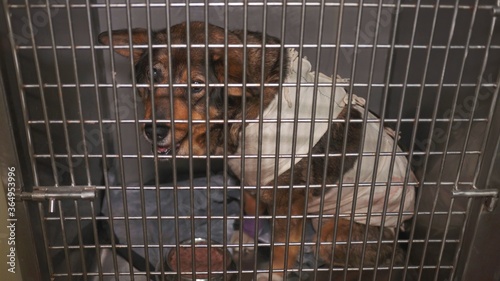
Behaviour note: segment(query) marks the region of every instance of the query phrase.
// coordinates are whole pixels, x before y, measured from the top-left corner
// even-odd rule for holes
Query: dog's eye
[[[203,82],[197,81],[193,81],[191,85],[191,93],[193,94],[201,92],[204,88],[205,87],[200,85],[204,83]]]
[[[157,69],[158,68],[153,68],[153,80],[156,82],[158,82],[159,78],[160,78],[161,70]]]

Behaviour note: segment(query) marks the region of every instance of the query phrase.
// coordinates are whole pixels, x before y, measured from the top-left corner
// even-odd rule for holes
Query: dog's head
[[[246,83],[279,83],[280,63],[280,48],[266,48],[263,75],[261,70],[262,47],[247,47],[247,62],[243,64],[243,33],[239,31],[227,33],[227,44],[232,45],[238,44],[242,47],[228,47],[225,54],[225,30],[219,27],[198,22],[177,24],[170,28],[170,43],[166,30],[149,33],[146,29],[121,30],[100,33],[99,42],[105,45],[112,45],[118,54],[134,59],[136,82],[140,84],[153,85],[153,87],[137,87],[145,108],[145,119],[153,121],[153,111],[156,122],[143,124],[145,138],[153,144],[154,126],[156,127],[156,149],[159,154],[167,154],[174,148],[178,154],[189,154],[189,135],[191,135],[193,153],[198,155],[205,154],[208,148],[212,153],[222,146],[223,127],[220,122],[212,122],[208,124],[202,120],[222,120],[226,111],[228,119],[239,118],[254,118],[258,116],[258,103],[260,95],[264,95],[264,102],[268,103],[277,92],[277,87],[265,87],[263,94],[260,87],[246,87],[245,94],[242,87],[245,64],[246,68]],[[230,123],[229,147],[237,145],[231,142],[236,141],[241,125]],[[262,44],[262,35],[257,33],[247,33],[247,44]],[[131,49],[130,45],[149,45],[149,37],[152,45],[174,45],[170,50],[166,47],[152,48],[137,46]],[[246,114],[241,113],[241,104],[244,97],[248,102]],[[279,44],[279,40],[268,36],[266,44]],[[189,26],[189,53],[187,47],[188,41],[187,32]],[[205,43],[212,44],[206,53]],[[209,136],[210,147],[207,147],[207,132]],[[223,88],[228,84],[240,84]],[[188,120],[193,120],[190,125]],[[227,96],[227,108],[225,100]]]

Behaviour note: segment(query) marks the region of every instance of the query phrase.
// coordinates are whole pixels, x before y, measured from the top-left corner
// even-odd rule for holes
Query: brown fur
[[[227,98],[227,116],[229,120],[255,119],[259,116],[260,99],[262,95],[265,108],[278,92],[278,87],[265,87],[262,94],[259,87],[247,87],[244,94],[242,87],[228,87],[226,97],[223,87],[209,87],[209,94],[204,87],[191,93],[191,104],[188,103],[188,92],[186,87],[169,88],[165,87],[156,87],[154,91],[156,119],[170,119],[172,112],[174,120],[189,120],[189,107],[191,107],[191,120],[205,120],[208,113],[211,120],[224,118],[224,98]],[[156,84],[168,84],[170,79],[175,83],[225,83],[224,48],[210,48],[208,62],[205,57],[205,48],[194,48],[190,48],[191,81],[188,81],[186,48],[172,48],[170,59],[166,48],[154,49],[152,54],[153,66],[157,71]],[[245,193],[245,211],[250,214],[267,212],[271,215],[274,209],[277,215],[287,215],[290,209],[292,215],[304,215],[306,196],[321,196],[321,189],[311,189],[307,195],[304,189],[287,190],[283,189],[273,190],[265,189],[259,194],[261,206],[257,211],[254,194]],[[264,73],[261,73],[262,48],[248,48],[247,55],[246,83],[260,83],[263,76],[265,83],[279,83],[280,70],[286,78],[287,62],[280,63],[280,48],[266,48],[264,58]],[[351,240],[354,242],[349,251],[349,265],[356,266],[361,265],[363,246],[355,241],[363,241],[366,230],[368,240],[377,240],[381,231],[380,227],[362,225],[339,218],[337,228],[337,241],[348,241],[349,233],[352,227]],[[224,144],[223,125],[211,123],[208,127],[210,146],[206,147],[207,124],[192,123],[192,147],[194,154],[203,155],[208,151],[212,154],[221,152]],[[311,158],[311,171],[307,179],[308,159],[304,158],[294,166],[293,184],[297,185],[322,183],[325,158]],[[332,123],[331,136],[325,135],[314,147],[312,153],[322,153],[326,151],[328,138],[330,138],[329,153],[340,153],[343,146],[345,123]],[[228,48],[227,60],[227,83],[243,83],[243,48]],[[183,23],[170,28],[171,42],[167,42],[167,30],[152,33],[153,44],[186,44],[187,25]],[[136,65],[136,78],[138,83],[150,84],[149,57],[147,49],[133,49],[133,58]],[[367,244],[364,256],[364,265],[374,265],[377,254],[377,247],[380,247],[380,262],[384,263],[390,258],[393,249],[392,244],[384,243],[379,246],[375,244]],[[174,141],[178,145],[177,154],[188,154],[188,123],[175,123]],[[360,149],[360,135],[363,129],[360,123],[350,123],[348,132],[346,152],[357,153]],[[107,32],[100,34],[99,39],[102,44],[128,45],[130,41],[126,30],[112,31],[112,41]],[[229,153],[234,153],[240,142],[241,123],[228,123],[228,145]],[[332,184],[338,181],[341,170],[341,157],[329,157],[326,184]],[[189,24],[191,44],[205,44],[205,23],[194,22]],[[290,219],[289,242],[301,242],[303,219]],[[209,44],[224,44],[224,29],[208,25]],[[140,92],[145,108],[145,119],[152,120],[151,88],[141,88]],[[275,219],[275,242],[284,242],[287,229],[287,219]],[[285,246],[274,246],[273,269],[284,269]],[[321,241],[333,241],[335,220],[324,220],[321,235]],[[345,263],[348,248],[344,242],[334,247],[334,263]],[[142,29],[135,29],[132,35],[133,44],[147,44],[147,32]],[[288,246],[288,268],[293,267],[299,252],[299,246]],[[228,44],[243,44],[243,31],[228,32]],[[332,255],[332,246],[322,245],[318,251],[319,257],[328,262]],[[259,33],[248,32],[247,37],[247,44],[261,44],[263,36]],[[291,177],[289,170],[278,177],[278,185],[289,185]],[[351,169],[356,161],[356,157],[346,157],[344,171]],[[158,141],[159,145],[172,147],[170,134]],[[384,229],[382,239],[394,239],[391,231]],[[266,43],[272,44],[280,43],[278,39],[266,35]],[[355,110],[351,110],[351,119],[361,119],[361,114]],[[121,55],[130,56],[130,49],[115,49]],[[246,112],[242,112],[242,98],[246,98]],[[337,119],[345,119],[347,114],[345,109]],[[166,125],[170,133],[172,125],[168,121]],[[209,98],[209,108],[206,107],[206,94]],[[170,99],[173,99],[174,108],[170,109]],[[169,63],[171,63],[172,71],[169,78]],[[209,67],[209,73],[205,73],[206,63]],[[401,258],[399,248],[396,257]]]

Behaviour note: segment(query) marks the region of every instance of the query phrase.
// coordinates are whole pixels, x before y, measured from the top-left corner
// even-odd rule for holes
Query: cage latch
[[[489,212],[493,211],[496,207],[498,203],[499,195],[499,189],[472,189],[470,190],[454,190],[453,192],[453,196],[456,197],[477,197],[486,198],[485,205],[486,210]]]
[[[34,186],[32,192],[21,192],[18,197],[22,200],[39,201],[49,200],[49,212],[53,213],[55,208],[55,201],[58,200],[68,199],[79,200],[93,200],[96,195],[96,186],[64,186],[52,187]]]

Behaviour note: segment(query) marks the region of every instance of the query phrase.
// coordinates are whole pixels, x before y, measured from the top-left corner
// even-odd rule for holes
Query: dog
[[[114,45],[114,51],[134,61],[137,84],[155,84],[153,90],[149,87],[137,87],[145,109],[144,120],[167,120],[142,124],[144,135],[159,155],[170,154],[174,149],[176,155],[221,155],[225,153],[237,156],[258,153],[260,133],[262,151],[277,156],[276,143],[279,139],[279,154],[289,154],[322,155],[321,157],[280,157],[286,160],[276,166],[274,157],[258,160],[254,157],[232,158],[228,161],[230,169],[248,186],[261,186],[261,188],[245,189],[244,208],[247,215],[273,215],[274,241],[272,247],[272,274],[258,273],[258,280],[283,280],[286,268],[293,268],[300,251],[298,243],[303,241],[304,214],[313,215],[323,213],[332,215],[322,219],[313,216],[312,221],[320,239],[316,253],[321,260],[337,265],[370,266],[402,262],[405,254],[395,241],[395,231],[403,221],[411,218],[413,210],[414,186],[404,185],[406,174],[413,180],[413,174],[405,170],[408,164],[404,156],[384,159],[361,154],[369,150],[376,151],[376,145],[368,148],[366,139],[382,132],[381,151],[392,151],[396,136],[374,122],[365,123],[352,121],[376,117],[364,109],[364,99],[346,94],[343,88],[309,87],[309,94],[299,94],[298,88],[280,87],[280,77],[285,77],[296,84],[305,79],[332,82],[331,78],[310,71],[310,64],[293,50],[272,47],[262,48],[261,44],[280,45],[280,39],[256,32],[226,31],[220,27],[199,22],[176,24],[169,29],[170,41],[166,29],[150,33],[144,29],[118,30],[102,32],[97,39],[102,45]],[[333,117],[337,122],[304,122],[306,127],[283,121],[278,135],[276,122],[211,122],[207,124],[207,120],[258,120],[267,116],[277,119],[276,110],[271,112],[270,108],[282,110],[282,114],[296,119],[311,115],[313,106],[307,109],[306,103],[318,106],[334,104]],[[188,44],[188,28],[191,48],[145,48],[149,44]],[[248,45],[245,55],[243,47],[223,47],[225,43],[242,45],[245,37]],[[391,165],[403,171],[390,178],[387,171]],[[385,170],[373,171],[374,162],[382,163]],[[321,109],[323,113],[314,117],[327,118],[329,110]],[[350,186],[337,187],[340,180],[344,183],[353,182]],[[208,48],[195,46],[207,43],[213,45]],[[400,185],[388,185],[387,181],[400,182]],[[382,215],[393,211],[400,216]],[[306,113],[297,115],[297,106]],[[192,120],[191,126],[184,122],[177,120]],[[357,184],[366,181],[373,184],[365,185]],[[372,240],[384,243],[364,243]],[[130,44],[142,46],[130,48]]]

